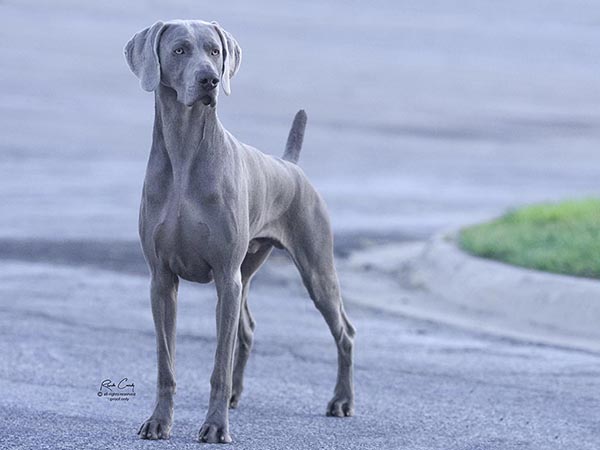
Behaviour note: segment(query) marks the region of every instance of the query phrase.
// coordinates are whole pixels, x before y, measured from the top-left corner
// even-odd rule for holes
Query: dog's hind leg
[[[355,330],[344,311],[338,278],[334,265],[333,238],[328,216],[323,200],[316,194],[310,201],[311,207],[299,209],[290,217],[293,232],[289,233],[285,246],[299,270],[303,281],[313,302],[324,318],[333,336],[337,347],[338,359],[337,380],[333,397],[327,406],[327,415],[339,417],[350,416],[354,413],[353,364],[353,340]]]
[[[256,252],[247,254],[242,264],[241,270],[242,280],[242,301],[235,356],[232,385],[232,393],[230,401],[230,408],[237,408],[243,388],[243,380],[245,367],[251,351],[255,323],[250,312],[247,297],[252,278],[268,257],[273,249],[272,244],[265,243],[260,246]]]

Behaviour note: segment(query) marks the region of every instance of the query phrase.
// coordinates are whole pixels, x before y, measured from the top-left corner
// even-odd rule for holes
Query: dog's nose
[[[219,79],[214,77],[205,77],[200,80],[200,83],[204,89],[208,90],[212,90],[213,89],[218,85],[219,81]]]

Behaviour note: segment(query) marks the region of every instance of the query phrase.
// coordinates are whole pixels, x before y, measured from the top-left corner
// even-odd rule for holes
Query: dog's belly
[[[207,254],[206,244],[208,240],[209,229],[207,225],[191,218],[188,214],[181,214],[173,216],[167,214],[164,219],[158,222],[154,229],[153,238],[157,258],[167,265],[173,273],[186,280],[203,283],[207,283],[213,280],[211,267],[203,256]]]

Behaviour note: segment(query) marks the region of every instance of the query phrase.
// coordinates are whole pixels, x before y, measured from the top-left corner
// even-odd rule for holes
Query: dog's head
[[[216,105],[218,91],[217,87],[220,83],[226,95],[230,95],[230,80],[238,70],[241,62],[241,49],[236,40],[216,22],[206,22],[198,20],[176,20],[167,22],[158,22],[136,33],[126,45],[124,51],[127,62],[133,73],[139,78],[142,88],[147,91],[154,91],[162,84],[176,91],[178,101],[190,107],[199,101],[203,104],[212,107]]]

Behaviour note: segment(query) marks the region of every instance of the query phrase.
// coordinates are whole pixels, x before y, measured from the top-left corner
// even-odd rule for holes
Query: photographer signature
[[[106,379],[101,382],[100,388],[100,392],[102,392],[103,388],[107,389],[108,391],[113,392],[113,388],[120,390],[131,389],[131,392],[134,392],[135,384],[132,382],[128,383],[128,378],[124,377],[126,378],[121,379],[117,384],[110,379]]]

